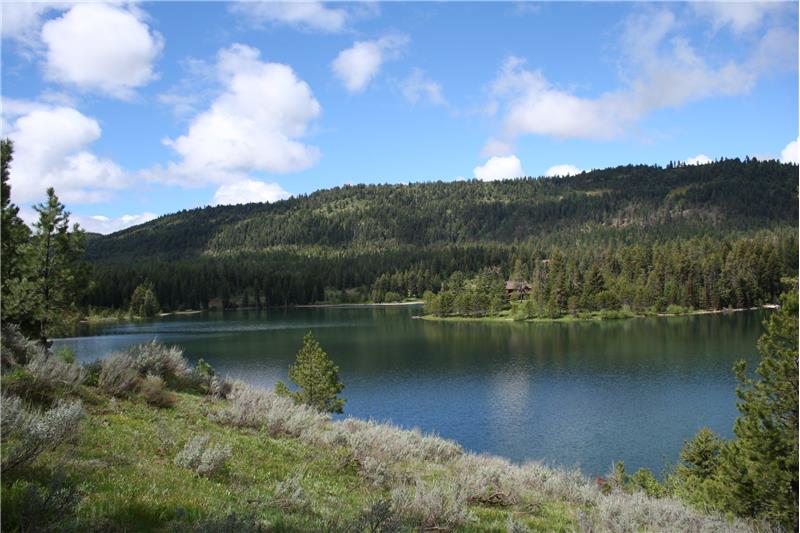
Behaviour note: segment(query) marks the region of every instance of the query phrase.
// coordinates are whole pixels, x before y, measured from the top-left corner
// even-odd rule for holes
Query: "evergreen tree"
[[[720,510],[725,507],[723,503],[727,490],[718,478],[719,469],[723,458],[723,452],[729,444],[725,442],[708,428],[704,427],[699,430],[692,440],[685,442],[679,457],[679,463],[673,475],[668,479],[668,483],[683,500],[701,509],[711,509]]]
[[[146,318],[151,318],[157,315],[160,310],[158,300],[155,294],[155,290],[152,282],[146,281],[137,286],[133,293],[131,298],[130,315]]]
[[[280,381],[276,386],[276,392],[292,397],[296,403],[305,403],[323,412],[342,413],[345,399],[336,397],[345,387],[339,380],[338,373],[339,369],[329,358],[315,338],[312,332],[308,332],[304,338],[303,345],[297,355],[295,364],[290,366],[288,374],[289,378],[300,390],[292,392]]]
[[[766,325],[766,333],[759,339],[758,348],[762,358],[754,378],[748,376],[745,361],[738,362],[735,369],[740,384],[736,391],[740,401],[737,406],[741,414],[734,426],[735,439],[724,464],[723,479],[732,491],[730,508],[739,514],[765,518],[771,522],[782,525],[786,530],[796,530],[798,524],[798,294],[796,287],[783,295],[781,309],[770,317]]]
[[[13,157],[13,142],[4,138],[0,143],[1,180],[0,185],[0,204],[2,208],[2,218],[0,222],[0,320],[19,324],[26,331],[30,331],[29,310],[31,283],[28,279],[30,272],[30,267],[26,252],[30,231],[18,215],[19,208],[11,203],[10,168]]]
[[[76,223],[70,232],[69,221],[69,214],[54,192],[54,188],[47,188],[47,201],[33,207],[39,214],[39,219],[34,225],[35,232],[31,240],[31,260],[35,270],[33,300],[33,317],[38,324],[37,333],[42,343],[47,345],[50,330],[66,317],[70,311],[75,311],[75,305],[88,283],[85,266],[80,261],[84,251],[84,233]]]

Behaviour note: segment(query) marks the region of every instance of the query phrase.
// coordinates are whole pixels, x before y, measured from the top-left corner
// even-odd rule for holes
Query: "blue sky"
[[[23,3],[2,5],[2,130],[16,142],[11,196],[27,216],[51,185],[84,228],[105,233],[167,213],[205,205],[268,201],[349,183],[397,183],[432,180],[493,179],[561,174],[628,163],[666,164],[670,159],[701,163],[721,157],[757,157],[797,161],[798,115],[798,16],[796,3],[382,3]]]

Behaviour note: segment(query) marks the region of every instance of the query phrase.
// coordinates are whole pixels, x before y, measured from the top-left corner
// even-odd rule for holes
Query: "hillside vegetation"
[[[625,166],[589,172],[570,177],[496,181],[438,182],[403,185],[361,185],[332,188],[270,204],[210,207],[165,215],[151,222],[87,242],[86,258],[95,265],[96,290],[85,303],[124,308],[135,286],[148,279],[154,283],[160,302],[169,309],[205,307],[210,299],[219,299],[226,305],[283,305],[328,300],[386,300],[396,295],[421,297],[425,290],[437,292],[454,271],[475,274],[485,267],[497,266],[506,278],[519,258],[531,273],[538,263],[558,253],[577,262],[602,266],[633,245],[649,249],[658,244],[704,241],[694,248],[722,253],[744,238],[774,246],[780,275],[793,275],[796,269],[797,165],[736,159],[698,166]],[[767,287],[765,299],[773,298],[775,292]]]

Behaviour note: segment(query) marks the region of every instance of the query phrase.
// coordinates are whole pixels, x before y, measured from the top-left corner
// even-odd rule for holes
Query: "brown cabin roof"
[[[506,281],[506,291],[521,291],[530,290],[531,288],[529,283],[525,281]]]

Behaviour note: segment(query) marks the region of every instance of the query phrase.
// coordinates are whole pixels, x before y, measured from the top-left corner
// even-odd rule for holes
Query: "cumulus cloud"
[[[475,167],[473,171],[475,178],[485,181],[489,181],[515,178],[524,176],[524,172],[520,160],[513,154],[505,157],[499,156],[493,156],[483,165]]]
[[[780,160],[784,163],[793,163],[798,164],[798,159],[800,154],[800,150],[798,144],[800,138],[791,142],[781,151],[781,155]]]
[[[4,112],[13,122],[8,125],[8,136],[14,141],[15,150],[10,179],[15,202],[24,203],[38,200],[44,196],[46,188],[53,187],[63,201],[81,203],[107,201],[114,191],[130,186],[130,176],[111,160],[97,156],[87,148],[101,136],[101,129],[97,121],[70,107],[52,106],[31,102],[4,100]]]
[[[317,30],[327,32],[340,32],[344,30],[350,17],[350,13],[346,9],[339,7],[334,8],[328,7],[320,2],[301,2],[289,1],[287,2],[240,2],[232,5],[231,10],[246,17],[249,22],[257,24],[282,24],[307,30]]]
[[[258,202],[272,202],[292,196],[277,183],[267,183],[260,181],[247,179],[233,183],[220,186],[214,194],[212,205],[230,205],[251,203]]]
[[[153,62],[163,48],[163,39],[139,19],[138,12],[102,3],[87,3],[76,5],[63,15],[44,24],[41,31],[41,38],[46,47],[44,71],[48,79],[77,87],[82,90],[93,91],[124,99],[130,98],[135,90],[154,79]]]
[[[373,41],[357,41],[351,47],[340,52],[331,64],[334,74],[343,84],[348,91],[353,93],[362,92],[379,72],[382,65],[385,61],[396,58],[409,41],[408,37],[404,35],[389,35]]]
[[[569,164],[561,164],[549,167],[545,172],[545,177],[562,177],[575,175],[579,174],[583,171],[576,166]]]
[[[716,96],[745,94],[750,91],[760,77],[778,69],[793,68],[797,63],[796,31],[785,27],[769,27],[759,35],[746,59],[739,62],[733,60],[712,64],[699,54],[686,37],[680,34],[681,23],[671,10],[664,8],[646,8],[638,10],[623,22],[620,40],[620,71],[623,82],[618,89],[590,97],[578,95],[553,83],[539,70],[529,68],[524,59],[512,56],[506,59],[490,87],[491,99],[488,107],[500,110],[507,137],[532,134],[563,138],[611,139],[628,133],[641,120],[652,112],[666,108],[677,108],[695,101]]]
[[[165,139],[164,143],[180,155],[180,160],[169,164],[166,169],[153,169],[147,174],[152,179],[182,185],[201,185],[205,183],[228,183],[246,179],[249,172],[260,171],[286,173],[305,169],[315,164],[319,157],[319,150],[297,140],[307,134],[311,122],[321,114],[321,107],[307,83],[300,79],[289,65],[261,61],[259,50],[240,44],[236,44],[219,52],[217,58],[216,73],[223,92],[213,100],[208,108],[193,117],[185,134],[173,139]]]
[[[689,158],[684,162],[688,165],[702,165],[707,164],[712,162],[711,158],[704,154],[700,154]]]
[[[13,39],[25,46],[33,48],[38,45],[39,32],[42,24],[44,15],[53,10],[64,10],[69,8],[70,4],[63,2],[3,2],[0,6],[0,12],[2,12],[2,21],[1,30],[3,39]]]
[[[422,100],[426,100],[434,105],[444,106],[448,104],[442,93],[442,86],[428,77],[421,69],[415,68],[409,76],[401,82],[401,89],[405,98],[410,102],[415,104]]]
[[[110,234],[132,226],[138,225],[155,219],[159,215],[149,212],[145,212],[140,214],[130,215],[126,214],[119,217],[110,217],[102,215],[94,215],[90,216],[77,214],[72,214],[69,221],[79,223],[82,228],[90,232],[104,234]]]

